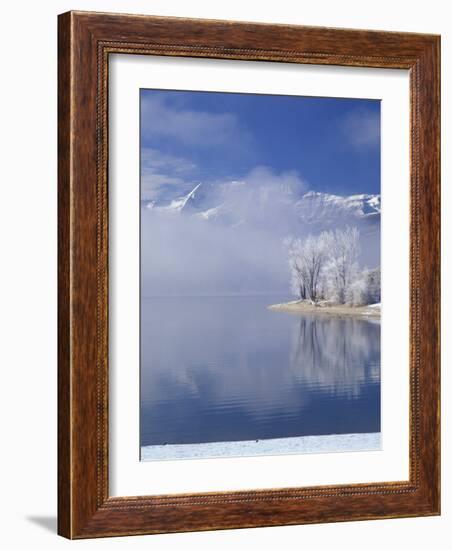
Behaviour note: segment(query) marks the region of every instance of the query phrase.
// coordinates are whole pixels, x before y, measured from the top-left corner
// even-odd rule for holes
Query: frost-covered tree
[[[304,264],[306,287],[306,292],[307,296],[311,301],[316,302],[319,297],[319,285],[322,272],[325,262],[327,254],[327,244],[324,232],[317,237],[309,236],[304,242],[302,257],[302,260]]]
[[[364,305],[368,303],[368,295],[367,282],[365,277],[361,276],[357,276],[348,286],[345,293],[345,303],[349,305],[355,306],[359,306]]]
[[[360,237],[358,229],[354,227],[348,227],[334,231],[323,232],[316,236],[310,235],[304,239],[290,237],[284,241],[288,252],[292,292],[301,300],[309,300],[314,303],[323,298],[331,302],[355,306],[378,302],[380,301],[380,268],[359,271]]]
[[[368,296],[368,303],[379,303],[381,300],[381,282],[380,267],[379,267],[366,271],[367,288]]]
[[[359,270],[358,258],[360,253],[359,232],[357,228],[346,227],[344,230],[337,229],[333,232],[329,232],[325,238],[327,243],[328,255],[328,262],[324,274],[325,280],[324,285],[329,298],[338,303],[346,303],[353,284],[356,281]]]
[[[291,273],[291,283],[292,291],[301,299],[310,299],[313,303],[317,301],[319,297],[320,283],[323,269],[327,255],[327,248],[326,233],[322,233],[317,237],[310,235],[305,240],[297,239],[293,239],[288,242],[289,260],[289,265]]]
[[[302,247],[303,245],[301,239],[288,238],[284,241],[288,251],[288,260],[291,278],[291,292],[301,300],[305,300],[306,298],[305,276],[304,271],[304,266],[302,260]]]
[[[350,305],[355,306],[381,302],[380,283],[380,267],[372,269],[366,269],[357,273],[353,281],[349,286],[346,293],[345,302]]]

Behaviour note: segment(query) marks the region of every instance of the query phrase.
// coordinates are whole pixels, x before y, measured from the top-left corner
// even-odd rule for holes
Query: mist
[[[302,237],[349,223],[347,216],[343,219],[311,220],[307,223],[300,215],[301,203],[307,186],[295,171],[276,174],[264,166],[253,169],[243,180],[202,184],[182,207],[174,208],[174,201],[152,208],[142,205],[141,216],[141,268],[143,296],[176,296],[286,294],[290,297],[290,274],[284,240],[289,235]],[[361,223],[362,253],[361,262],[364,266],[373,267],[379,264],[379,218]]]
[[[142,216],[142,287],[144,296],[163,295],[214,295],[275,293],[288,292],[288,277],[286,253],[282,246],[281,238],[269,229],[257,228],[244,225],[231,227],[215,224],[191,217],[159,213],[143,209]]]

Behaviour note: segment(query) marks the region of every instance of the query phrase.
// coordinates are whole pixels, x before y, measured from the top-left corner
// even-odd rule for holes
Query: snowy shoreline
[[[246,441],[191,444],[157,445],[141,446],[141,461],[214,458],[233,457],[245,457],[265,455],[299,454],[381,450],[381,433],[360,433],[358,434],[341,434],[314,436],[307,436]]]
[[[267,309],[285,311],[296,313],[306,313],[325,314],[342,316],[377,317],[381,316],[381,303],[362,306],[330,305],[321,304],[321,302],[316,305],[306,301],[298,300],[288,302],[270,305],[269,305]]]

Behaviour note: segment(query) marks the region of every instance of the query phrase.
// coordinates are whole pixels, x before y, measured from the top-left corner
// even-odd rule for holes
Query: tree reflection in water
[[[291,367],[299,381],[312,387],[321,388],[329,393],[346,395],[351,397],[360,395],[363,384],[379,381],[380,373],[380,322],[372,320],[343,317],[313,316],[300,316],[298,324],[294,327],[290,357]]]

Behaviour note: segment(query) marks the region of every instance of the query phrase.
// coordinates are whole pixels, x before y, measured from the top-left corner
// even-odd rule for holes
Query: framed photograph
[[[440,514],[439,348],[440,292],[440,164],[439,81],[440,37],[428,35],[68,11],[59,17],[58,197],[59,211],[59,429],[59,533],[68,538],[81,538],[433,515]]]

